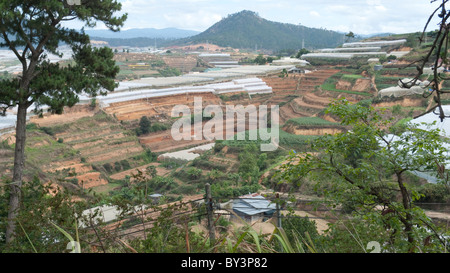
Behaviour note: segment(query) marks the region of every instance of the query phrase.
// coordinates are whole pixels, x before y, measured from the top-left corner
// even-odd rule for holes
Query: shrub
[[[195,194],[197,190],[197,187],[193,185],[182,185],[172,191],[172,193],[176,192],[177,194],[181,194],[186,195]]]
[[[198,179],[200,178],[202,174],[202,170],[194,167],[192,167],[187,170],[187,175],[188,173],[189,178],[194,179]]]
[[[144,116],[140,119],[139,126],[139,131],[138,135],[141,134],[146,134],[150,132],[151,126],[150,120],[145,116]]]
[[[41,127],[40,129],[44,132],[49,135],[54,136],[55,132],[54,131],[51,127]]]
[[[117,173],[118,172],[122,170],[122,166],[121,166],[120,162],[115,162],[114,165],[114,169]]]
[[[112,165],[109,163],[105,163],[104,165],[103,163],[103,168],[104,168],[106,172],[111,173],[112,173],[113,169]]]
[[[34,123],[30,123],[26,124],[26,129],[27,131],[34,130],[38,129],[38,126]]]
[[[398,115],[402,114],[402,106],[400,105],[397,105],[393,106],[392,110],[392,114]]]
[[[128,161],[126,160],[121,160],[120,163],[124,170],[132,169],[131,168],[131,167]]]
[[[450,192],[449,188],[445,185],[439,184],[434,184],[428,183],[424,185],[418,190],[419,193],[423,195],[423,196],[419,201],[419,202],[428,203],[444,203],[449,201],[450,199]]]
[[[214,148],[214,152],[217,153],[221,151],[225,146],[223,143],[223,141],[219,141],[221,140],[217,141],[216,142]]]

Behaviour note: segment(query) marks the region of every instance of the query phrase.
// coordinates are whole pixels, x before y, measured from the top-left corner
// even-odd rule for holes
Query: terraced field
[[[142,153],[143,149],[139,144],[138,139],[124,131],[120,124],[111,117],[101,112],[100,112],[92,119],[82,119],[77,122],[70,125],[68,129],[61,133],[56,134],[55,136],[64,140],[65,143],[71,146],[79,151],[81,157],[85,158],[88,163],[101,163],[114,161]]]
[[[139,100],[127,103],[120,103],[114,104],[106,109],[107,112],[114,115],[119,121],[126,120],[136,120],[143,116],[153,116],[158,114],[154,108],[146,101]]]
[[[298,89],[299,82],[300,76],[298,75],[289,75],[291,76],[285,78],[281,78],[277,76],[267,77],[263,77],[262,79],[268,86],[272,87],[273,92],[275,96],[279,95],[283,95],[283,96],[295,94]]]
[[[198,61],[197,57],[193,56],[185,56],[175,57],[171,56],[173,57],[163,57],[162,59],[168,66],[172,68],[176,68],[183,72],[188,72],[190,71],[197,66]]]
[[[131,121],[140,119],[143,116],[149,116],[151,117],[164,115],[170,118],[173,107],[177,105],[186,105],[192,109],[194,104],[194,97],[200,97],[204,106],[209,105],[222,105],[222,100],[213,94],[207,93],[190,93],[186,94],[176,95],[146,99],[124,102],[114,103],[105,108],[105,112],[116,117],[120,121]]]
[[[49,126],[41,128],[52,136],[48,136],[67,150],[65,153],[71,155],[63,158],[55,156],[49,157],[49,161],[43,161],[40,167],[45,173],[52,174],[58,174],[65,177],[67,181],[78,184],[79,187],[86,189],[107,185],[108,173],[98,168],[108,163],[111,164],[125,160],[130,164],[141,164],[132,158],[144,154],[144,149],[140,144],[138,138],[125,130],[116,119],[101,111],[82,116],[75,120],[71,119],[71,112],[57,117],[61,121],[50,126],[46,121],[42,122],[38,119],[35,120],[36,123]],[[45,142],[41,143],[30,143],[30,148],[48,145]],[[52,115],[49,119],[53,119]],[[44,141],[49,142],[45,138]]]
[[[288,120],[284,128],[283,129],[287,132],[295,135],[312,136],[322,135],[329,134],[333,134],[343,132],[345,128],[336,123],[317,117],[306,117],[304,118],[296,118]]]
[[[137,136],[126,128],[133,129],[126,124],[136,124],[141,117],[146,116],[159,121],[170,122],[172,109],[177,105],[184,105],[193,108],[195,97],[201,97],[203,106],[212,105],[219,105],[223,107],[228,104],[235,105],[280,105],[281,124],[293,119],[316,117],[327,106],[332,98],[328,93],[317,90],[327,79],[340,71],[335,69],[325,69],[302,75],[291,75],[282,79],[276,75],[261,78],[272,88],[273,93],[256,95],[228,94],[221,96],[210,93],[191,93],[116,103],[113,103],[102,110],[88,106],[79,106],[67,110],[65,114],[60,116],[47,116],[42,119],[35,119],[31,121],[41,127],[40,132],[35,136],[30,138],[29,146],[31,158],[37,153],[52,155],[44,160],[36,160],[32,161],[34,167],[50,174],[57,174],[81,188],[95,188],[104,187],[109,189],[108,179],[119,180],[137,170],[150,164],[141,158],[149,149],[154,153],[159,153],[184,149],[211,142],[205,139],[199,140],[175,141],[169,130]],[[282,142],[288,145],[297,144],[300,148],[308,138],[328,132],[328,126],[335,127],[330,124],[320,124],[322,131],[304,131],[301,125],[292,126],[282,133]],[[0,155],[11,156],[11,150],[0,149]],[[241,121],[236,120],[234,124],[235,130]],[[236,159],[229,159],[225,164],[230,164]]]
[[[296,96],[287,101],[283,101],[283,97],[286,98],[286,96],[273,96],[274,102],[279,102],[283,104],[280,108],[280,118],[282,123],[283,123],[290,119],[298,117],[310,117],[316,115],[328,106],[332,98],[327,94],[318,92],[318,87],[322,85],[329,77],[339,72],[339,70],[331,69],[319,70],[301,76],[295,92]]]

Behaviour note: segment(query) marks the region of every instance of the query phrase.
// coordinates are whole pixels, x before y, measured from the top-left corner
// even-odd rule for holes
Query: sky
[[[439,5],[440,0],[433,3],[429,0],[284,0],[248,0],[244,1],[228,0],[118,0],[122,5],[122,11],[128,13],[128,19],[123,29],[138,28],[155,28],[159,29],[171,27],[199,31],[203,31],[230,14],[245,10],[250,10],[256,12],[262,17],[271,21],[295,24],[301,24],[307,27],[321,28],[344,32],[352,31],[357,34],[392,33],[404,33],[422,31],[429,16]],[[436,29],[437,21],[434,21],[430,29]],[[101,24],[96,28],[104,28]]]

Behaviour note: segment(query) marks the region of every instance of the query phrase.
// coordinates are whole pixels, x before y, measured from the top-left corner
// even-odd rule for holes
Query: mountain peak
[[[256,17],[260,18],[259,14],[253,11],[247,10],[242,10],[242,11],[229,15],[230,16],[243,16],[252,17]]]
[[[277,51],[286,49],[299,50],[303,45],[303,40],[305,43],[305,47],[312,49],[314,48],[335,47],[342,43],[342,34],[332,31],[321,29],[314,29],[292,24],[273,22],[260,17],[258,13],[248,10],[244,10],[237,13],[231,14],[214,25],[201,34],[188,38],[185,42],[190,43],[210,42],[223,47],[229,47],[245,49],[257,48]]]

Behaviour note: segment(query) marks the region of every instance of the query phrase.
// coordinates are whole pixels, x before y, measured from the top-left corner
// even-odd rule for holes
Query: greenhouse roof
[[[383,41],[364,42],[344,43],[343,46],[345,48],[350,47],[348,48],[363,47],[382,46],[400,45],[405,43],[408,41],[405,39],[399,39],[401,40]]]

